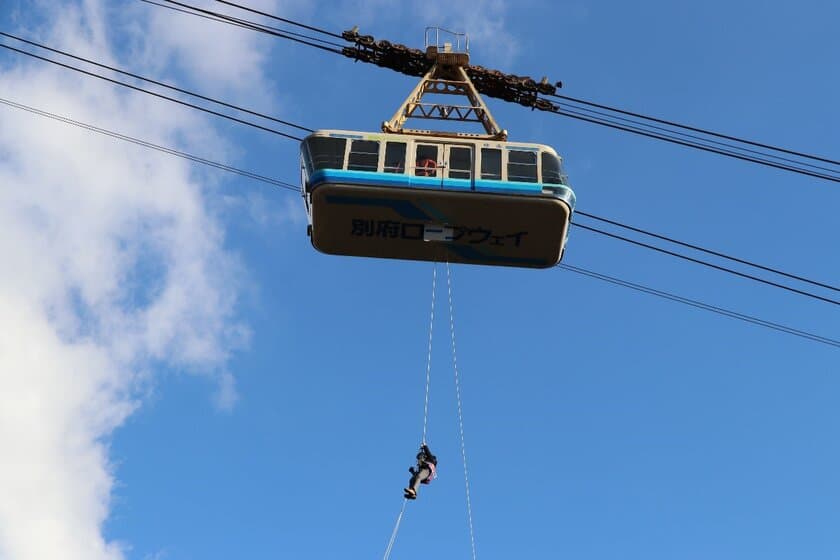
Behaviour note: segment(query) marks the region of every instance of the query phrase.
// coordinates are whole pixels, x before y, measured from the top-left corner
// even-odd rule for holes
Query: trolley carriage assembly
[[[317,250],[330,254],[538,268],[552,267],[562,259],[575,200],[557,153],[548,146],[507,141],[507,132],[498,126],[464,69],[469,61],[465,35],[455,34],[456,44],[429,44],[430,29],[439,37],[440,30],[427,28],[427,54],[432,66],[379,134],[321,129],[304,139],[301,147],[302,191],[309,220],[310,241]],[[443,132],[403,128],[408,118],[481,123],[485,133]],[[469,105],[455,105],[423,101],[425,94],[465,97]]]

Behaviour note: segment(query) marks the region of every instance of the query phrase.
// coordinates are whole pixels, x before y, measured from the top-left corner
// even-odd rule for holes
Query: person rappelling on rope
[[[420,447],[418,454],[416,455],[417,463],[416,467],[410,467],[409,471],[412,475],[408,486],[404,490],[404,498],[413,500],[417,498],[417,494],[420,484],[429,484],[435,478],[436,472],[437,460],[436,456],[432,454],[428,446],[424,442]]]

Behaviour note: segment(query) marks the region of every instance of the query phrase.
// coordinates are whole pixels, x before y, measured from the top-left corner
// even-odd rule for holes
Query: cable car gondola
[[[391,120],[384,123],[380,133],[319,129],[304,139],[301,146],[302,191],[309,220],[309,234],[314,248],[329,254],[539,268],[554,266],[562,257],[576,198],[562,170],[562,160],[550,146],[507,141],[507,133],[496,124],[463,68],[469,61],[465,52],[453,52],[450,44],[428,47],[427,54],[435,62]],[[483,123],[486,134],[416,130],[402,128],[408,118],[470,121]],[[463,95],[472,102],[468,107],[421,102],[425,93]]]

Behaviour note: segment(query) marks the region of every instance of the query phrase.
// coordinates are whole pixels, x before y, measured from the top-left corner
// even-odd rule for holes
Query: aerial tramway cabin
[[[301,148],[304,194],[311,223],[311,240],[316,249],[331,254],[532,267],[554,266],[562,256],[575,197],[562,170],[561,159],[551,147],[537,144],[398,134],[337,131],[317,131],[305,139]]]
[[[551,147],[539,144],[507,141],[507,132],[498,128],[460,65],[435,64],[391,120],[385,122],[381,133],[334,130],[319,130],[306,137],[301,144],[302,191],[309,220],[308,231],[314,248],[330,254],[537,268],[553,267],[562,257],[576,198],[562,169],[562,160]],[[401,128],[408,117],[444,118],[459,110],[461,115],[468,113],[484,124],[487,134],[420,131]],[[422,103],[422,95],[429,92],[466,94],[472,103],[470,107]]]

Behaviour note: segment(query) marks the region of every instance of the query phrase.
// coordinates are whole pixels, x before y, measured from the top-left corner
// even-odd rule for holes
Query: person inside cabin
[[[432,454],[428,446],[424,442],[421,446],[419,451],[416,456],[417,463],[416,467],[410,467],[409,471],[412,475],[408,486],[404,490],[404,498],[413,500],[417,498],[417,494],[420,484],[429,484],[435,478],[436,472],[437,460],[436,456]]]

